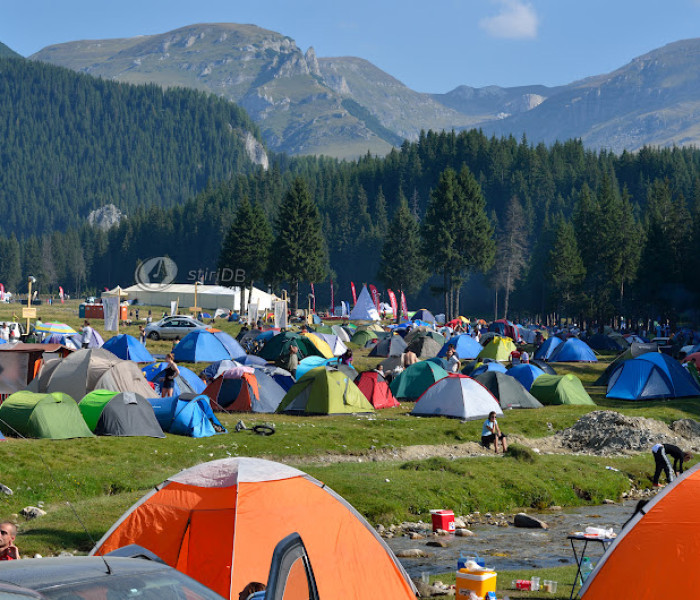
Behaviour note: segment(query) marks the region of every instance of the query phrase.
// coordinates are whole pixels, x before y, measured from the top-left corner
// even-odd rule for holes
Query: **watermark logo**
[[[176,263],[168,257],[159,256],[150,258],[138,265],[135,271],[134,276],[137,285],[144,290],[153,291],[162,291],[166,289],[174,282],[178,271]]]

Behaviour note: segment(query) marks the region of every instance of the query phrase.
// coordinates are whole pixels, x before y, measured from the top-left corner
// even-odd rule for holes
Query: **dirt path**
[[[627,417],[613,411],[594,411],[583,416],[572,427],[547,437],[532,439],[516,435],[509,435],[509,443],[517,443],[544,454],[597,455],[601,456],[628,455],[648,452],[654,443],[671,443],[693,452],[700,452],[700,423],[687,419],[674,422],[670,427],[660,421],[639,417]],[[419,445],[392,448],[375,449],[356,454],[329,453],[324,455],[294,457],[285,457],[284,462],[297,465],[316,465],[344,463],[422,460],[435,457],[454,458],[485,456],[494,456],[493,451],[486,451],[477,441],[460,444]]]

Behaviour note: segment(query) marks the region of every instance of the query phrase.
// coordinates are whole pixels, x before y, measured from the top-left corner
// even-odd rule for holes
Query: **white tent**
[[[457,418],[464,420],[486,419],[491,410],[499,416],[503,415],[500,405],[494,396],[480,382],[460,374],[451,374],[446,378],[441,379],[428,388],[418,400],[411,414],[423,416],[443,416]]]
[[[144,286],[137,284],[121,291],[128,293],[131,301],[142,305],[170,307],[171,301],[177,301],[180,311],[184,313],[194,306],[194,284],[171,284],[162,289],[149,289]],[[197,284],[197,304],[200,308],[214,311],[219,308],[237,311],[240,304],[240,287],[231,288],[220,286]],[[276,297],[254,287],[249,303],[257,303],[259,310],[270,310]]]
[[[356,303],[349,316],[349,320],[368,321],[379,321],[380,317],[375,305],[372,300],[369,292],[366,286],[363,286],[363,288]]]

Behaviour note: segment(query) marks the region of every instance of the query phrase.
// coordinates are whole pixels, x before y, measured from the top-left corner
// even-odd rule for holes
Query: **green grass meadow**
[[[489,455],[454,459],[436,457],[413,460],[396,460],[390,455],[394,449],[417,445],[447,446],[480,440],[481,422],[462,422],[444,418],[417,418],[409,415],[414,404],[405,402],[401,407],[377,412],[374,416],[296,417],[281,415],[220,414],[220,419],[230,433],[200,440],[167,434],[166,439],[101,437],[61,441],[9,439],[0,445],[2,464],[0,482],[14,490],[14,496],[0,495],[0,518],[14,518],[21,531],[18,541],[23,555],[53,555],[65,550],[87,552],[124,511],[153,487],[178,471],[205,461],[233,456],[251,456],[290,462],[332,487],[351,502],[373,525],[397,523],[406,520],[429,519],[429,509],[439,506],[452,509],[459,514],[475,511],[514,512],[518,510],[600,503],[606,498],[619,499],[633,485],[649,487],[654,463],[645,455],[609,458],[558,454],[540,455],[518,447],[504,456]],[[632,404],[604,399],[605,389],[592,385],[612,358],[605,357],[597,364],[559,365],[557,373],[571,372],[580,377],[599,408],[609,408],[631,416],[651,417],[669,423],[680,418],[700,419],[700,404],[696,399]],[[504,432],[536,439],[573,425],[580,416],[597,408],[556,406],[535,410],[509,410],[500,421]],[[37,308],[42,321],[60,321],[80,329],[77,301]],[[564,583],[574,577],[570,567],[543,571],[540,577],[559,581],[559,591],[548,598],[563,598]],[[232,432],[239,418],[249,426],[273,422],[277,433],[266,438],[248,431]],[[24,506],[42,504],[48,515],[30,522],[16,516]],[[359,371],[374,367],[380,360],[367,357],[367,350],[354,347],[355,364]],[[21,314],[21,306],[0,304],[0,322]],[[147,346],[152,353],[163,354],[170,350],[172,341],[149,342]],[[532,575],[533,571],[499,574],[501,584]],[[235,335],[239,325],[217,320],[216,327]],[[545,597],[534,593],[506,591],[512,597]],[[121,328],[121,332],[137,335],[138,324]],[[110,337],[96,320],[91,323],[106,339]],[[164,309],[153,307],[153,318],[158,321]],[[348,455],[347,461],[332,462],[335,455]],[[198,372],[204,365],[186,365]],[[385,460],[372,461],[378,451]],[[140,307],[142,322],[148,308]]]

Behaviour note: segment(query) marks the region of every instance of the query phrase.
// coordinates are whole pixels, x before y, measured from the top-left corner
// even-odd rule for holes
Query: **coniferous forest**
[[[272,156],[268,170],[253,166],[240,146],[232,143],[231,128],[257,131],[242,111],[231,104],[196,92],[116,84],[25,60],[0,60],[0,183],[0,209],[5,227],[0,242],[0,279],[10,291],[21,291],[27,273],[36,275],[42,293],[54,293],[58,284],[75,293],[132,283],[137,261],[160,255],[171,256],[182,275],[197,269],[213,271],[224,263],[236,268],[237,256],[226,239],[245,245],[245,234],[256,215],[265,215],[271,231],[262,236],[273,249],[260,254],[274,263],[246,284],[289,288],[274,252],[283,246],[287,206],[308,196],[318,210],[309,212],[326,245],[320,249],[312,226],[294,240],[314,253],[313,276],[319,307],[329,303],[329,278],[334,280],[337,300],[350,298],[350,283],[404,284],[412,308],[421,304],[449,314],[543,318],[547,313],[608,322],[618,316],[698,321],[695,313],[700,287],[695,276],[700,254],[700,151],[694,148],[648,148],[620,155],[589,151],[577,140],[561,141],[549,147],[514,138],[488,138],[479,131],[423,133],[416,142],[406,142],[385,157],[365,156],[353,162],[311,157]],[[118,205],[129,217],[106,232],[85,224],[87,212],[108,203]],[[296,272],[302,296],[309,282]],[[239,261],[257,260],[254,252]]]

